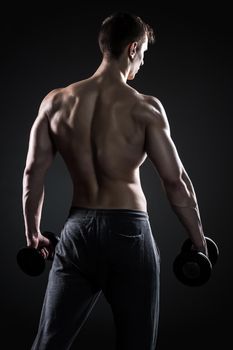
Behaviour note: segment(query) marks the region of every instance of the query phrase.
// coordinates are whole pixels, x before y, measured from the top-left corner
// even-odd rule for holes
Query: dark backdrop
[[[77,5],[66,3],[49,9],[47,4],[34,4],[30,7],[14,7],[2,10],[1,27],[1,240],[1,341],[5,343],[4,349],[16,349],[29,349],[35,335],[50,265],[41,277],[34,278],[24,275],[16,265],[16,253],[25,243],[21,199],[21,185],[30,128],[36,116],[40,102],[49,91],[87,77],[94,72],[101,60],[97,42],[97,35],[102,19],[116,10],[128,10],[139,15],[156,29],[157,41],[146,54],[144,67],[130,84],[141,92],[157,96],[165,107],[170,123],[172,136],[185,167],[193,183],[197,196],[205,233],[218,243],[220,251],[219,260],[208,283],[201,287],[192,288],[181,285],[175,278],[172,271],[172,263],[186,235],[163,193],[157,174],[148,160],[141,167],[142,186],[148,201],[148,209],[154,236],[159,246],[161,254],[161,307],[158,345],[157,350],[173,348],[184,349],[224,349],[230,339],[232,312],[232,178],[231,161],[232,141],[231,137],[232,123],[232,34],[230,12],[228,8],[212,6],[205,10],[202,6],[188,4],[184,7],[150,5],[130,3],[126,1],[124,5],[116,4],[106,5],[102,3]],[[46,181],[46,193],[41,228],[59,233],[66,218],[71,201],[71,182],[62,160],[58,155],[48,174]],[[72,349],[113,349],[115,332],[111,311],[105,299],[101,297]]]

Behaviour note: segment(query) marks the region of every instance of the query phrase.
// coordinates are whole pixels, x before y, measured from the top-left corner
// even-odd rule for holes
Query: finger
[[[49,253],[49,251],[44,247],[39,250],[39,251],[42,256],[46,259],[48,257]]]

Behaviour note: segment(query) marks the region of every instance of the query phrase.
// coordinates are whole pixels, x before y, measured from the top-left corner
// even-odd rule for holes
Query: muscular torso
[[[144,150],[145,134],[145,122],[140,113],[140,107],[143,102],[143,96],[127,85],[120,82],[114,83],[108,79],[93,77],[57,91],[53,97],[53,107],[49,117],[51,136],[56,147],[65,161],[73,182],[73,194],[72,205],[93,208],[121,208],[147,211],[146,200],[141,187],[139,168],[147,156]]]

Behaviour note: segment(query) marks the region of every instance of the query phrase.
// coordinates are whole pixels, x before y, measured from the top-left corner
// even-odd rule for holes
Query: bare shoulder
[[[41,114],[45,114],[53,109],[56,104],[59,105],[61,103],[63,95],[63,90],[62,88],[58,88],[51,91],[45,96],[41,102],[39,110],[40,115]]]
[[[143,120],[146,125],[151,124],[155,125],[162,127],[166,127],[168,124],[166,113],[164,108],[162,104],[158,98],[150,95],[139,94],[137,101],[137,102],[134,107],[134,111],[135,115],[136,115]]]
[[[65,114],[65,112],[70,110],[76,102],[78,96],[91,92],[93,88],[93,84],[90,79],[84,79],[64,87],[59,88],[52,90],[45,96],[40,105],[39,112],[41,115],[44,114],[51,116],[59,110]]]
[[[74,100],[74,96],[72,95],[71,90],[68,86],[63,88],[58,88],[51,91],[46,95],[42,101],[39,109],[39,113],[42,114],[46,114],[48,115],[53,114],[57,111],[64,108],[70,104],[72,104]]]
[[[153,112],[158,113],[163,113],[164,108],[160,100],[156,97],[151,95],[147,95],[141,94],[142,98],[145,102],[149,108],[152,108]]]

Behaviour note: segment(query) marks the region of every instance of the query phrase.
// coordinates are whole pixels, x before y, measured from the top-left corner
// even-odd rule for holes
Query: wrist
[[[25,235],[27,239],[37,239],[40,233],[41,232],[35,231],[25,231]]]

